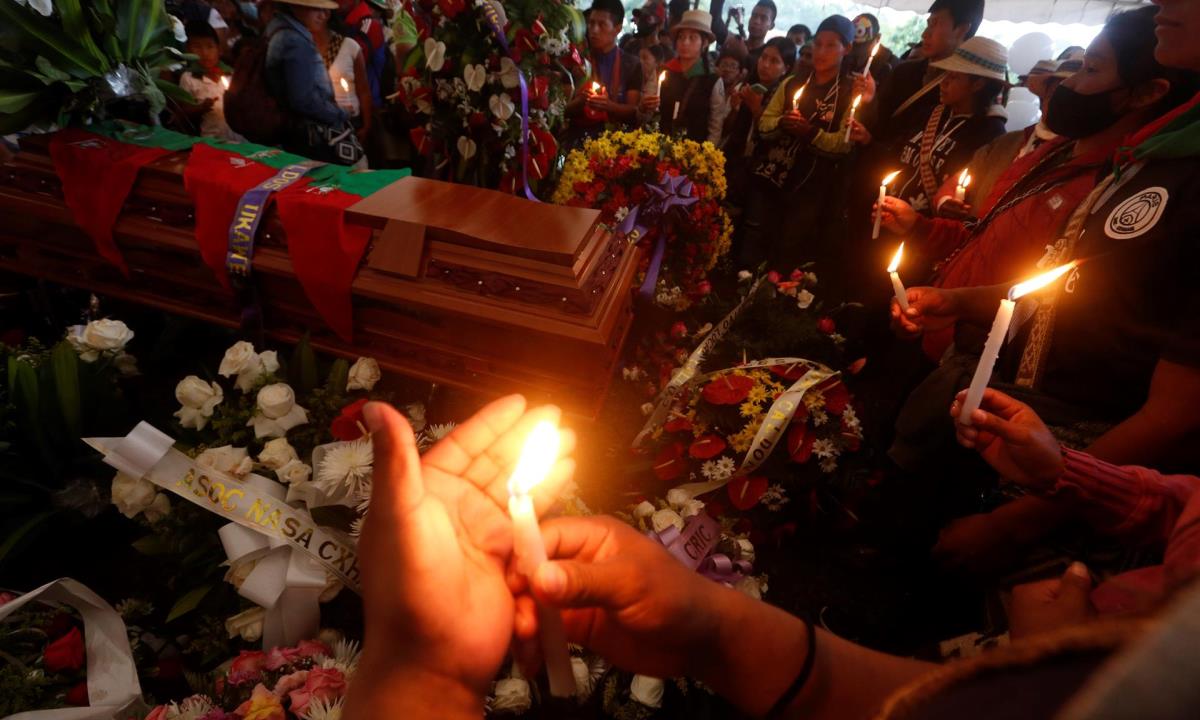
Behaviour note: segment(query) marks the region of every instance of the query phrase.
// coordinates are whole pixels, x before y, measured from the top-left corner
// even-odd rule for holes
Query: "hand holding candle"
[[[793,112],[799,111],[799,104],[802,97],[807,86],[807,82],[805,85],[800,87],[793,96],[791,108]]]
[[[896,299],[900,307],[901,311],[906,311],[910,308],[907,299],[907,293],[898,275],[898,268],[903,256],[904,243],[901,243],[887,269],[892,283]]]
[[[965,202],[966,194],[967,189],[972,181],[972,177],[969,173],[969,169],[964,169],[959,177],[956,189],[955,200],[960,203]]]
[[[879,191],[879,195],[877,209],[875,215],[872,239],[878,239],[880,235],[884,202],[887,196],[887,190],[888,186],[900,173],[900,171],[896,171],[885,177],[882,182]]]
[[[962,407],[960,414],[960,423],[967,425],[972,424],[971,415],[979,406],[984,392],[989,382],[1000,351],[1008,333],[1011,323],[1016,301],[1023,296],[1046,287],[1075,268],[1077,263],[1073,261],[1014,286],[1010,290],[1007,298],[1001,300],[999,309],[986,341],[985,346]]]
[[[516,467],[509,481],[509,510],[513,524],[513,550],[518,572],[530,579],[547,557],[530,493],[550,472],[558,453],[559,433],[552,423],[543,422],[536,425],[526,440]],[[569,697],[575,692],[575,682],[561,617],[557,610],[538,605],[538,623],[543,655],[546,662],[551,694],[557,697]]]
[[[880,37],[876,42],[873,47],[863,71],[861,76],[866,77],[869,73],[874,60],[882,44],[882,38]]]
[[[862,96],[858,94],[855,98],[849,111],[845,136],[845,142],[849,143],[855,114],[862,100]]]
[[[664,82],[667,77],[667,72],[668,71],[664,70],[659,73],[657,80],[657,84],[656,95],[661,97],[662,87]]]
[[[223,75],[220,79],[220,83],[225,91],[229,90],[230,85],[230,80],[229,76]]]

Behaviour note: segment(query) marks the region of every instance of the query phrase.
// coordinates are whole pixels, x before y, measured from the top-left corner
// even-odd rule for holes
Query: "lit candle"
[[[862,96],[858,94],[855,98],[850,109],[850,115],[847,124],[845,138],[845,142],[850,142],[851,131],[853,126],[854,115],[861,101]]]
[[[900,170],[890,174],[884,178],[880,186],[879,192],[878,207],[875,216],[872,239],[878,239],[880,235],[882,215],[885,198],[887,197],[887,186],[900,174]]]
[[[901,261],[904,247],[904,243],[901,243],[892,260],[887,269],[892,283],[896,299],[902,311],[907,311],[909,307],[906,296],[906,291],[898,274],[898,268]]]
[[[972,180],[972,176],[969,173],[969,169],[964,169],[960,175],[956,189],[955,200],[960,203],[965,202],[966,191]]]
[[[876,42],[869,56],[867,64],[866,64],[862,73],[862,77],[864,78],[869,74],[873,61],[881,46],[882,42],[881,36]]]
[[[1077,262],[1073,261],[1011,287],[1007,298],[1001,300],[999,309],[986,341],[985,346],[959,415],[959,422],[966,425],[972,424],[971,415],[980,405],[984,391],[989,382],[1001,348],[1009,331],[1016,300],[1025,295],[1046,287],[1076,267]]]
[[[558,452],[560,437],[554,424],[544,421],[535,426],[525,442],[517,464],[508,482],[510,495],[509,510],[513,524],[514,553],[517,571],[531,579],[539,566],[548,559],[530,493],[535,486],[544,480],[553,466]],[[560,612],[539,604],[537,608],[540,638],[547,669],[551,694],[557,697],[568,697],[574,694],[576,686]]]
[[[342,77],[339,81],[340,82],[340,86],[343,92],[349,92],[350,88],[346,78]]]
[[[800,101],[804,93],[807,83],[800,87],[793,96],[792,101],[792,111],[798,111]]]
[[[592,95],[599,95],[601,91],[601,86],[599,82],[593,81],[590,90]]]
[[[230,86],[230,80],[228,76],[223,76],[220,78],[220,82],[224,89],[224,90],[228,90]]]
[[[668,71],[664,70],[659,73],[658,77],[657,86],[657,90],[656,95],[661,97],[662,86],[667,76],[667,72]]]

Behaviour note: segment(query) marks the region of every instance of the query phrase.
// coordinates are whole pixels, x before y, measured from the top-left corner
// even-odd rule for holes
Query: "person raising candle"
[[[636,122],[644,83],[642,66],[638,57],[619,48],[616,42],[622,28],[625,14],[624,6],[617,0],[596,0],[586,14],[589,57],[593,74],[579,85],[576,94],[567,107],[567,113],[572,116],[574,125],[590,132],[602,130],[605,123],[629,124]]]
[[[676,57],[663,65],[668,74],[661,86],[661,95],[643,97],[641,103],[642,110],[647,113],[660,112],[660,131],[669,135],[681,135],[689,139],[702,142],[708,139],[710,132],[711,104],[713,88],[720,78],[711,70],[707,48],[714,40],[710,13],[698,10],[684,11],[681,21],[672,25],[670,31],[674,41]]]

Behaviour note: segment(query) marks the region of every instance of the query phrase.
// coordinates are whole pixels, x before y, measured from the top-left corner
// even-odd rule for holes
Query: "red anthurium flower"
[[[754,380],[748,376],[725,375],[708,383],[701,392],[705,401],[715,405],[728,405],[739,404],[747,398],[751,389],[754,385]]]
[[[684,456],[685,447],[683,443],[677,442],[666,445],[662,448],[655,458],[653,468],[656,475],[660,480],[666,482],[676,479],[687,472],[687,462]]]
[[[544,110],[549,107],[549,78],[543,75],[540,75],[533,78],[529,84],[529,98],[530,106],[535,108]]]
[[[552,133],[540,127],[534,126],[530,128],[531,142],[531,151],[538,155],[549,157],[554,157],[558,151],[558,147],[557,142]]]
[[[338,417],[333,420],[330,427],[331,433],[336,439],[343,441],[351,441],[359,439],[363,434],[362,428],[366,426],[363,416],[363,408],[368,400],[364,398],[343,407]]]
[[[823,390],[825,401],[825,409],[829,412],[835,415],[839,415],[843,414],[850,401],[850,394],[844,383],[838,382]]]
[[[548,31],[543,22],[542,14],[539,14],[532,23],[532,30],[535,36],[539,37],[547,34]]]
[[[809,432],[805,423],[801,422],[793,422],[789,429],[787,439],[788,451],[792,461],[801,464],[805,463],[811,458],[815,435]]]
[[[432,155],[433,144],[425,127],[418,126],[410,130],[410,137],[418,153],[425,156]]]
[[[807,365],[799,363],[785,365],[778,365],[770,367],[769,370],[776,375],[790,381],[796,381],[802,378],[809,370]]]
[[[438,0],[437,4],[446,18],[452,19],[462,12],[466,9],[466,4],[465,0]]]
[[[77,627],[72,627],[65,635],[47,645],[43,654],[43,666],[47,672],[58,672],[68,670],[78,670],[84,663],[84,647],[82,635]]]
[[[517,31],[514,38],[514,47],[518,48],[524,52],[536,52],[539,48],[538,41],[535,36],[530,30],[522,28]]]
[[[768,487],[768,480],[764,477],[734,477],[726,487],[731,504],[740,510],[747,510],[753,507],[765,493]]]
[[[697,459],[709,459],[719,454],[725,450],[727,446],[726,442],[718,436],[710,433],[699,438],[690,446],[689,451],[690,456]]]
[[[693,427],[691,420],[685,416],[677,415],[664,424],[664,430],[667,432],[678,432],[691,431]]]

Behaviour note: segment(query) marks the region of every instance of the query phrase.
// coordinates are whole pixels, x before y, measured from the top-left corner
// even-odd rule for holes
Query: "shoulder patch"
[[[1119,204],[1111,213],[1105,223],[1105,232],[1108,237],[1119,240],[1136,238],[1148,232],[1156,226],[1165,211],[1169,198],[1169,191],[1160,186],[1143,189]]]

